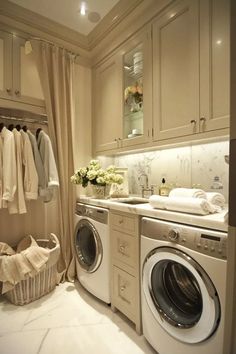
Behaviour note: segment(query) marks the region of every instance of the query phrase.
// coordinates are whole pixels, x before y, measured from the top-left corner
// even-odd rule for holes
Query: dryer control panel
[[[76,203],[76,214],[86,218],[89,218],[104,224],[107,224],[108,222],[108,210],[104,208],[87,205],[80,203]]]
[[[166,242],[170,242],[170,245],[177,244],[181,245],[185,247],[196,251],[200,253],[206,254],[213,257],[218,258],[227,259],[227,233],[218,231],[205,229],[176,223],[172,222],[168,222],[156,219],[147,218],[143,217],[141,224],[141,235],[147,237],[158,240],[162,240]]]

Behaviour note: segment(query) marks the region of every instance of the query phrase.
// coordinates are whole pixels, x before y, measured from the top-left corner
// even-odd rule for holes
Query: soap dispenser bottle
[[[162,183],[159,188],[159,195],[164,196],[168,196],[169,194],[169,189],[167,185],[166,184],[165,178],[162,178]]]

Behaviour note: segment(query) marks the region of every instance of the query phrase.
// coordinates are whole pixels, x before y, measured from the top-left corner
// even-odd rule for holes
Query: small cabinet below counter
[[[135,324],[137,333],[141,333],[140,301],[140,282],[139,259],[139,216],[131,214],[114,211],[111,211],[110,216],[111,250],[112,276],[112,291],[111,304],[113,310],[117,309],[123,313]]]

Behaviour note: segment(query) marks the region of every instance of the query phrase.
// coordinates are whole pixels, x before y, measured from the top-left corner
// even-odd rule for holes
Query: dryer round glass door
[[[143,276],[142,283],[144,295],[151,311],[158,322],[170,335],[183,342],[188,343],[196,343],[204,341],[212,335],[218,326],[220,318],[220,302],[215,288],[212,282],[206,273],[200,265],[185,253],[176,249],[169,247],[160,247],[151,252],[146,258],[143,267]]]
[[[102,249],[102,245],[100,237],[96,229],[91,222],[86,219],[83,219],[78,222],[75,232],[75,246],[77,258],[80,265],[82,269],[90,273],[96,271],[100,265],[102,260],[103,253]]]

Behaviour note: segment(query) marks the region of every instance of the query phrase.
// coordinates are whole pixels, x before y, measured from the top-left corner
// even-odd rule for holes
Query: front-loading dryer
[[[226,255],[227,233],[216,231],[148,218],[142,218],[141,253],[141,272],[142,276],[141,285],[141,296],[143,331],[145,337],[159,354],[223,354],[223,340],[226,294],[226,270],[227,266]]]
[[[88,290],[92,294],[101,300],[109,304],[110,302],[110,244],[108,220],[109,215],[108,210],[104,208],[87,205],[80,203],[76,203],[75,224],[75,231],[74,236],[76,259],[76,270],[78,279],[82,286]]]

